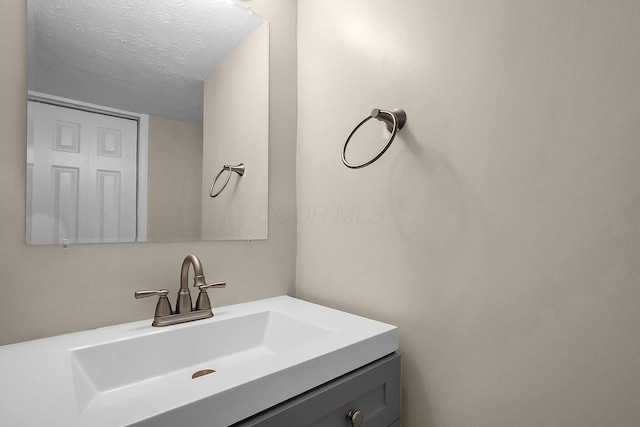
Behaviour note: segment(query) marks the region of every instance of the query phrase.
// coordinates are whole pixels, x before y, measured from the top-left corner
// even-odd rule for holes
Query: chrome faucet
[[[213,315],[209,298],[207,292],[207,288],[225,288],[226,282],[220,282],[207,284],[203,272],[202,265],[198,257],[194,255],[188,255],[184,260],[181,268],[180,287],[178,294],[175,311],[172,311],[170,303],[167,297],[168,293],[166,289],[154,291],[142,290],[144,291],[136,291],[134,295],[136,299],[152,296],[159,296],[152,326],[165,326],[212,317]],[[188,273],[191,266],[193,266],[194,274],[194,287],[198,287],[200,292],[196,301],[195,308],[193,307],[188,283]]]

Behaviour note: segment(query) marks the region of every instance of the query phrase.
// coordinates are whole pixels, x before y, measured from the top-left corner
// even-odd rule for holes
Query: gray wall
[[[219,305],[294,292],[295,235],[296,231],[295,217],[270,219],[270,237],[268,241],[244,242],[216,242],[75,245],[66,249],[56,246],[25,246],[26,104],[26,0],[4,0],[0,16],[0,55],[3,65],[0,69],[0,126],[2,142],[0,193],[0,285],[2,289],[0,300],[0,344],[3,344],[152,317],[155,302],[150,300],[134,300],[133,291],[144,288],[153,289],[169,288],[174,296],[178,286],[180,265],[184,256],[192,252],[201,258],[206,275],[211,280],[227,280],[228,287],[211,294],[213,305]],[[276,0],[247,5],[270,21],[271,64],[270,165],[270,203],[274,206],[295,206],[295,170],[288,165],[295,163],[296,81],[295,0]]]
[[[640,121],[640,3],[636,1],[408,0],[299,1],[298,244],[296,295],[399,325],[403,361],[404,427],[461,426],[513,427],[640,426]],[[353,171],[341,165],[340,152],[349,131],[375,107],[406,109],[409,123],[383,157],[369,168]],[[360,144],[380,144],[380,130],[366,141],[358,135]]]

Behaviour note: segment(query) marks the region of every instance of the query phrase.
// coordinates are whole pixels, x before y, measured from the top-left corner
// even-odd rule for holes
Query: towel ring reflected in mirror
[[[209,194],[211,198],[217,197],[226,187],[230,180],[231,176],[233,172],[237,173],[239,176],[243,176],[246,168],[244,164],[242,163],[234,166],[232,165],[224,165],[221,171],[217,174],[212,183],[210,189]],[[214,195],[213,191],[216,183],[220,177],[226,170],[228,173],[225,181],[221,188]]]
[[[403,128],[406,122],[406,113],[401,109],[397,108],[392,111],[382,110],[375,108],[371,111],[371,115],[367,117],[356,126],[348,137],[342,149],[342,161],[344,165],[352,169],[356,169],[365,167],[377,161],[387,150],[389,148],[398,132]],[[374,118],[385,123],[387,129],[390,133],[389,139],[384,147],[375,157],[368,161],[361,164],[355,164],[349,163],[346,159],[346,149],[352,137],[362,125],[372,118]]]

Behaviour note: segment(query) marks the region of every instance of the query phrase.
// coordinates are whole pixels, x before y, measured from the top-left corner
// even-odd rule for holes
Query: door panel
[[[28,140],[33,142],[33,147],[28,146],[29,177],[27,192],[27,216],[30,220],[27,225],[27,243],[39,244],[62,243],[65,239],[72,243],[84,243],[126,241],[136,241],[137,137],[137,121],[41,103],[29,101]]]

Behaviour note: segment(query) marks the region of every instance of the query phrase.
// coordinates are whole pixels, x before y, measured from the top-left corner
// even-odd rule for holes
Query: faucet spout
[[[180,289],[188,289],[188,273],[190,265],[193,265],[194,273],[194,287],[202,285],[206,283],[203,272],[202,264],[200,260],[197,256],[191,254],[184,258],[181,270]]]
[[[192,311],[192,302],[188,285],[188,274],[190,266],[193,266],[194,274],[194,287],[206,284],[202,266],[200,259],[196,256],[191,254],[184,258],[181,270],[180,285],[176,307],[176,313],[180,314],[184,313],[188,313]]]

